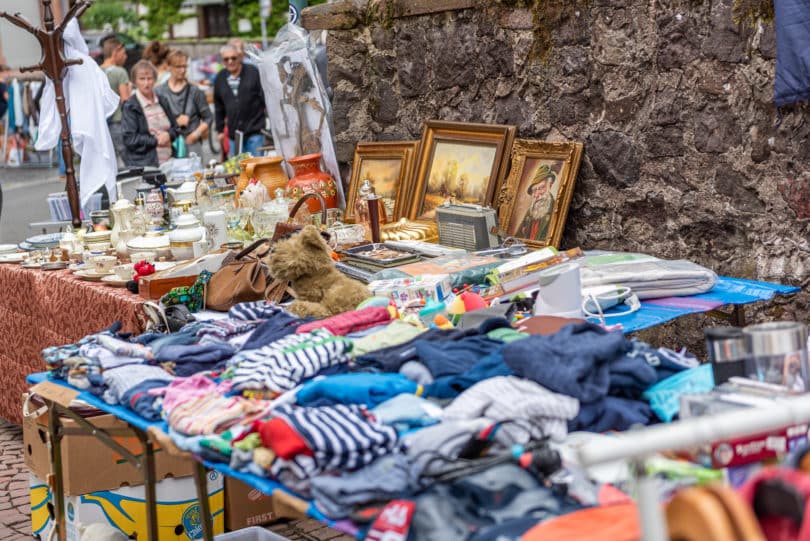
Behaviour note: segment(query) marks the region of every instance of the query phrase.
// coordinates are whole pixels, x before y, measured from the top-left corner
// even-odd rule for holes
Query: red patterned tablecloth
[[[45,366],[40,353],[44,347],[73,343],[85,336],[108,327],[117,320],[122,322],[124,331],[142,332],[144,323],[141,307],[143,299],[125,289],[84,281],[67,271],[45,271],[25,269],[18,265],[0,264],[0,390],[0,417],[17,424],[21,423],[21,394],[28,389],[24,379],[30,373],[43,371]]]

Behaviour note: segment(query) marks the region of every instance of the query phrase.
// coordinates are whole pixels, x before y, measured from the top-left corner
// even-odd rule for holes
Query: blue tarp
[[[711,291],[706,293],[692,296],[649,299],[641,302],[641,309],[633,314],[608,318],[607,324],[621,324],[625,332],[632,332],[655,326],[692,313],[706,312],[724,305],[742,305],[770,299],[777,294],[791,294],[799,291],[798,287],[721,276]],[[607,311],[608,314],[622,312],[622,306]]]

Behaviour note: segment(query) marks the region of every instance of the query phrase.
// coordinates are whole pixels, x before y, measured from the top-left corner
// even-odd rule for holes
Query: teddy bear
[[[275,280],[289,281],[297,299],[287,308],[290,312],[301,317],[325,318],[355,309],[363,301],[372,295],[364,284],[346,276],[336,269],[331,256],[331,250],[315,226],[309,225],[287,239],[277,241],[269,257],[268,266],[271,275]]]

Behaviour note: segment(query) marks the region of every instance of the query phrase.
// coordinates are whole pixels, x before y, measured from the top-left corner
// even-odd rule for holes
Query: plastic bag
[[[323,163],[336,182],[340,209],[345,207],[345,198],[333,143],[332,110],[327,91],[316,63],[317,49],[311,45],[309,34],[303,29],[293,24],[287,24],[279,30],[271,46],[262,56],[259,65],[267,110],[276,150],[287,160],[297,156],[320,152],[323,156]]]

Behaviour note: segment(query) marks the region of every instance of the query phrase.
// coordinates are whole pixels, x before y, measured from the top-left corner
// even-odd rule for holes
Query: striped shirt
[[[272,414],[284,420],[307,442],[308,446],[314,453],[315,464],[319,472],[354,470],[364,467],[380,457],[390,453],[397,445],[397,433],[395,429],[378,422],[368,415],[364,407],[353,405],[338,405],[329,407],[312,408],[289,406],[280,406]],[[312,470],[306,474],[312,475]]]
[[[311,333],[290,335],[259,349],[243,351],[233,357],[228,364],[235,367],[233,381],[234,391],[253,390],[268,390],[278,394],[292,389],[300,383],[316,375],[325,368],[348,362],[348,353],[352,346],[350,341],[333,335],[326,330],[318,330]]]

